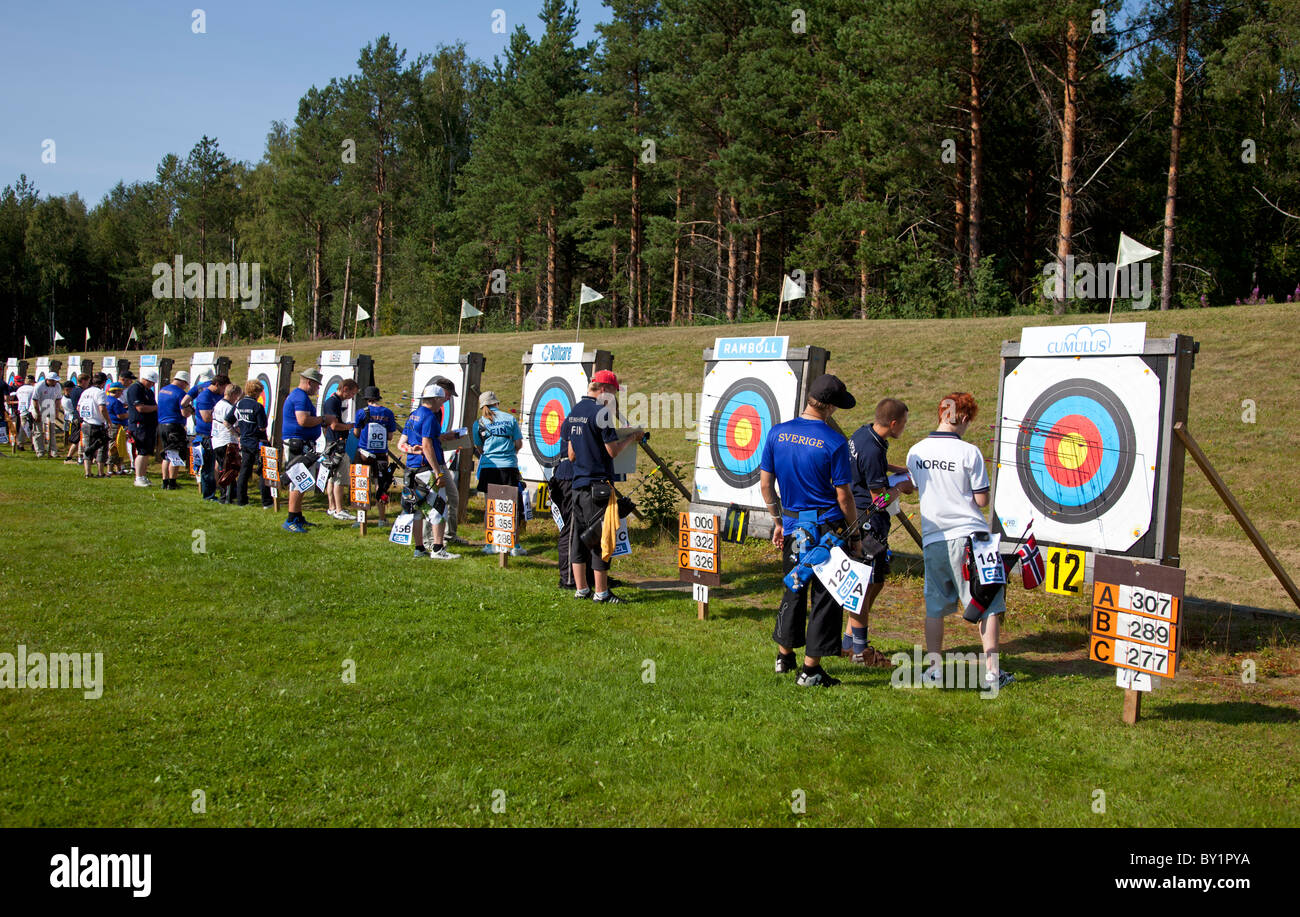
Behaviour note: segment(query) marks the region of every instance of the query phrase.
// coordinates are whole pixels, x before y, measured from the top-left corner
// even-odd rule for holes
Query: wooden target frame
[[[810,383],[826,372],[831,352],[816,346],[788,348],[788,340],[782,342],[781,356],[769,359],[720,358],[712,347],[703,350],[704,371],[694,474],[692,512],[709,510],[726,518],[728,508],[735,506],[751,510],[750,537],[769,538],[773,525],[761,496],[757,465],[768,430],[777,424],[800,416]],[[733,442],[731,453],[725,454],[728,434]],[[738,452],[735,440],[741,429]],[[737,339],[718,339],[723,343]]]
[[[413,371],[409,410],[413,411],[418,406],[420,392],[438,376],[443,376],[455,382],[457,393],[444,407],[442,433],[460,427],[471,428],[477,415],[478,397],[481,392],[481,379],[486,363],[485,355],[475,352],[462,353],[459,346],[424,345],[411,358]],[[460,498],[458,505],[459,522],[466,522],[471,485],[473,450],[472,446],[457,450],[457,488]]]
[[[1002,344],[997,413],[993,423],[992,525],[1006,552],[1014,549],[1032,515],[1032,530],[1042,552],[1057,548],[1156,561],[1178,567],[1185,449],[1174,433],[1174,424],[1187,422],[1191,373],[1199,346],[1189,335],[1173,335],[1144,341],[1142,352],[1117,356],[1021,356],[1021,342],[1006,341]],[[1016,392],[1024,372],[1033,373],[1027,392],[1039,384],[1043,390],[1030,400]],[[1150,426],[1132,430],[1129,416],[1148,416],[1148,400],[1156,398]],[[1122,514],[1107,527],[1108,514]],[[1073,466],[1073,480],[1061,467]],[[1134,500],[1149,501],[1134,511]]]

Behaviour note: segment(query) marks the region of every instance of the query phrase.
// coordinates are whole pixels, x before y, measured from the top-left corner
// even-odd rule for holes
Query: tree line
[[[490,330],[572,327],[581,283],[606,294],[584,308],[584,326],[735,322],[775,316],[786,274],[806,291],[784,313],[800,317],[925,317],[1106,310],[1107,294],[1070,299],[1044,284],[1045,267],[1112,261],[1121,230],[1160,251],[1154,281],[1159,309],[1300,297],[1293,242],[1300,224],[1300,1],[1154,0],[1125,12],[1122,0],[801,0],[798,9],[754,0],[610,0],[595,42],[579,45],[576,3],[543,0],[536,25],[517,25],[491,65],[470,59],[461,43],[411,54],[386,34],[362,48],[355,72],[305,91],[292,122],[273,122],[258,163],[232,161],[212,136],[161,160],[152,181],[119,183],[92,209],[76,194],[45,197],[25,173],[0,193],[0,300],[9,306],[9,353],[27,336],[39,353],[58,329],[74,351],[88,328],[94,346],[117,348],[134,326],[155,347],[166,322],[170,345],[212,343],[224,322],[231,340],[275,336],[287,311],[298,337],[350,337],[360,307],[369,333],[444,332],[456,327],[463,299],[484,313],[474,327]],[[159,265],[185,263],[258,263],[258,307],[250,310],[195,281],[187,298],[155,296]]]

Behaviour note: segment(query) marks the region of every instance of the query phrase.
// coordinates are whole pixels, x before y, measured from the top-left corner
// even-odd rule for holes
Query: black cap
[[[848,392],[844,384],[837,376],[830,374],[824,374],[816,379],[810,387],[809,396],[817,401],[843,409],[851,409],[856,406],[856,398]]]
[[[130,379],[134,380],[136,377],[133,372],[128,369],[122,371],[119,375],[121,379]]]
[[[380,391],[377,387],[372,385],[365,388],[362,394],[363,401],[381,401],[381,396]]]
[[[432,380],[432,383],[440,386],[450,393],[454,396],[458,395],[455,385],[452,381],[444,376],[438,376]]]

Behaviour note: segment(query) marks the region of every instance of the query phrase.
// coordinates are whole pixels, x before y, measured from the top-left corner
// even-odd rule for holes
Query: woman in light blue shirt
[[[499,409],[499,400],[493,391],[485,391],[479,397],[479,416],[472,427],[472,439],[478,461],[479,475],[475,491],[486,494],[489,485],[500,484],[521,488],[521,504],[523,499],[517,455],[523,444],[521,431],[517,419],[511,414]],[[523,535],[523,513],[517,513],[517,538]],[[512,554],[519,556],[527,553],[518,540]],[[484,553],[494,550],[490,545],[484,545]]]

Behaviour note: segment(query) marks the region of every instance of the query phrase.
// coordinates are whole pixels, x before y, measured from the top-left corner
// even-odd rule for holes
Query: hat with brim
[[[314,382],[321,383],[323,380],[321,373],[315,368],[310,368],[301,372],[300,376]]]
[[[479,395],[478,405],[480,409],[490,405],[499,405],[500,401],[495,392],[491,391],[485,391]]]
[[[375,386],[369,386],[364,389],[362,396],[363,400],[375,402],[382,400],[380,390]]]

